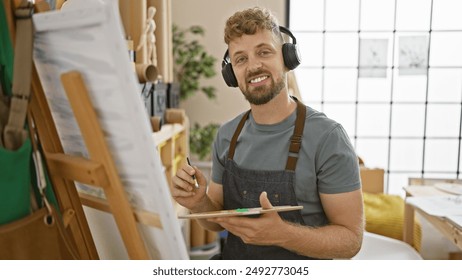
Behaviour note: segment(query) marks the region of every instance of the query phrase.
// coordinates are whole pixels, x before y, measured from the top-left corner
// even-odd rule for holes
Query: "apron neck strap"
[[[306,106],[293,96],[297,103],[297,113],[294,130],[293,134],[290,141],[289,154],[286,165],[286,170],[295,171],[296,164],[298,159],[298,153],[301,147],[301,143],[305,124],[306,114]]]
[[[236,129],[231,141],[229,150],[228,155],[228,159],[233,159],[237,142],[238,137],[240,134],[244,125],[250,114],[250,110],[248,110],[243,116],[239,123],[237,128]]]
[[[287,159],[286,170],[290,170],[295,171],[295,169],[298,157],[298,153],[300,149],[301,145],[301,141],[303,133],[306,116],[306,108],[304,104],[300,102],[297,98],[293,97],[297,104],[297,112],[294,131],[290,141],[289,151],[289,155]],[[228,154],[228,159],[233,159],[237,142],[238,137],[243,129],[244,125],[250,114],[250,110],[245,113],[241,119],[231,140],[230,146]]]

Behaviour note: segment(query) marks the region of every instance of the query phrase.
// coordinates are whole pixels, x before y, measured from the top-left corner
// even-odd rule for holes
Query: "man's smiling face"
[[[268,30],[261,30],[252,35],[244,35],[234,40],[229,43],[229,51],[234,73],[237,79],[239,87],[248,101],[252,104],[257,105],[265,104],[274,98],[286,86],[285,79],[286,69],[283,62],[282,51],[282,45],[274,39],[272,32]]]

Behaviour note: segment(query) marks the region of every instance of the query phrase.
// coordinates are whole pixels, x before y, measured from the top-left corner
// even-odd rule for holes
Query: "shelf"
[[[171,188],[172,182],[172,178],[176,173],[177,169],[186,163],[186,157],[189,152],[189,147],[188,143],[189,139],[189,120],[184,115],[182,123],[169,123],[162,125],[160,130],[152,134],[153,139],[160,156],[167,182]],[[187,247],[190,248],[190,222],[186,220],[180,220],[180,223]],[[173,198],[172,199],[177,216],[180,215],[188,214],[189,210],[175,202]],[[180,115],[185,114],[182,111]]]

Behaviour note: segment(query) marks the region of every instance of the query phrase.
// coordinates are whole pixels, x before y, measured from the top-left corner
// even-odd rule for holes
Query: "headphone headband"
[[[288,35],[291,37],[292,41],[293,44],[297,44],[297,42],[295,41],[297,41],[295,37],[289,29],[283,26],[279,26],[279,28],[280,32]]]

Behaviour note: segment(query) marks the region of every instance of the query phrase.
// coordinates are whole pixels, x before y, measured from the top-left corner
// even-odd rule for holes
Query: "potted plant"
[[[211,174],[212,163],[211,161],[212,145],[220,125],[215,123],[211,123],[204,126],[201,126],[196,122],[190,131],[190,152],[192,156],[193,165],[197,166],[204,174],[208,179]]]
[[[196,25],[191,26],[188,28],[181,28],[173,24],[172,34],[173,38],[174,75],[177,83],[179,83],[180,90],[180,100],[184,100],[192,96],[198,92],[204,93],[208,99],[214,99],[216,96],[215,92],[216,88],[212,86],[205,86],[201,85],[201,78],[213,78],[216,74],[214,67],[216,62],[216,58],[207,53],[204,46],[198,41],[198,37],[204,35],[205,31],[203,27]],[[199,167],[209,168],[210,162],[211,147],[219,125],[212,123],[202,127],[196,122],[190,131],[190,151],[193,156],[192,159],[195,165]]]
[[[212,151],[212,144],[219,128],[219,124],[212,123],[202,127],[196,122],[192,128],[191,127],[190,134],[190,152],[196,155],[200,161],[210,160],[210,156]]]
[[[216,58],[207,53],[204,46],[197,40],[196,36],[202,36],[206,33],[201,26],[195,25],[185,29],[180,28],[174,23],[172,31],[173,35],[173,53],[174,63],[173,68],[175,79],[180,85],[180,100],[184,100],[193,95],[199,91],[203,92],[209,99],[215,98],[215,87],[211,86],[203,86],[199,83],[201,78],[210,78],[216,75],[214,67],[216,60]]]

